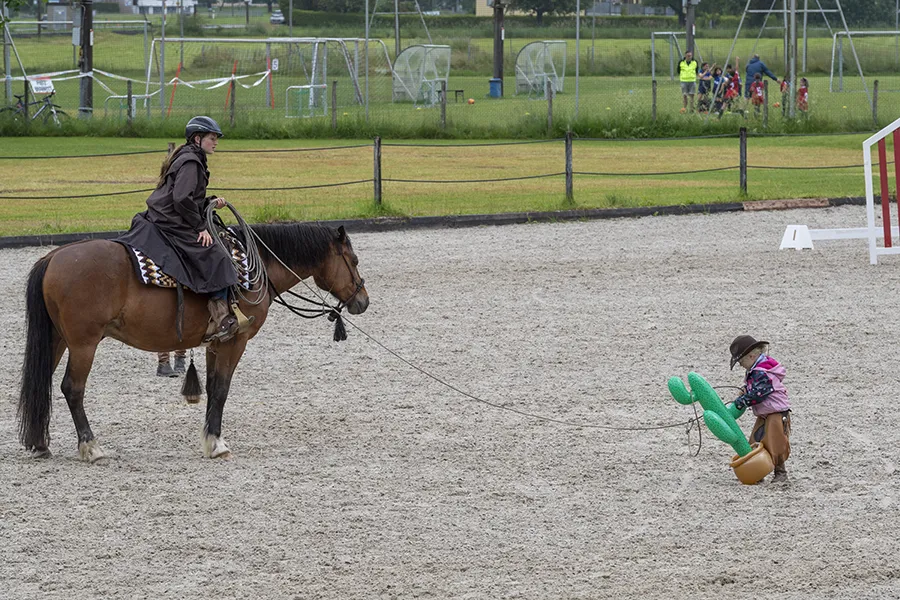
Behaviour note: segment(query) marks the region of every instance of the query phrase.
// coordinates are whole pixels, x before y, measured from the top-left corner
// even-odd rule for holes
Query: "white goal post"
[[[547,82],[551,85],[554,94],[562,93],[564,89],[565,74],[567,54],[567,42],[559,40],[548,40],[531,42],[525,45],[517,55],[515,64],[516,82],[515,94],[527,94],[542,97],[546,94]]]

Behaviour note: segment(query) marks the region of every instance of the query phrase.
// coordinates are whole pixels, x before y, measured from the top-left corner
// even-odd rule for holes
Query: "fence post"
[[[548,129],[548,133],[552,132],[553,128],[553,90],[551,81],[548,78],[545,82],[545,94],[548,104],[548,116],[547,114],[548,123],[547,127]]]
[[[740,127],[740,185],[742,196],[747,194],[747,127]]]
[[[764,97],[763,110],[763,129],[766,129],[768,125],[769,105],[768,84],[768,79],[763,80],[763,93]]]
[[[374,186],[374,196],[376,205],[379,206],[382,204],[382,191],[381,168],[381,143],[382,141],[380,136],[376,136],[374,139],[374,172],[373,176]]]
[[[445,80],[441,80],[440,85],[441,83],[440,100],[441,104],[440,109],[440,121],[442,130],[446,129],[446,120],[447,98],[447,83]]]
[[[335,130],[337,129],[337,96],[336,89],[338,82],[337,80],[333,80],[331,91],[331,115],[332,129]]]
[[[651,118],[654,123],[657,119],[657,82],[654,78],[651,83]]]
[[[24,83],[24,96],[23,101],[24,121],[26,125],[30,123],[29,116],[29,82],[26,76],[25,78]]]
[[[236,84],[236,80],[232,77],[231,83],[230,106],[230,124],[233,128],[235,124],[235,106]]]
[[[128,79],[127,84],[127,124],[132,127],[134,115],[132,110],[133,102],[133,97],[132,80]]]
[[[573,188],[573,154],[572,150],[573,142],[573,136],[572,131],[568,130],[565,135],[565,161],[566,199],[569,203],[574,201]]]
[[[878,125],[878,118],[877,114],[878,106],[879,80],[875,80],[874,83],[873,94],[872,107],[873,121],[876,129]]]

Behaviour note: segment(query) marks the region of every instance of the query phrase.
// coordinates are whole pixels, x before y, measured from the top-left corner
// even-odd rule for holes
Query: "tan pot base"
[[[743,484],[752,485],[757,483],[774,470],[774,464],[768,452],[761,442],[749,453],[742,457],[738,456],[734,456],[731,463],[731,466],[737,477]]]

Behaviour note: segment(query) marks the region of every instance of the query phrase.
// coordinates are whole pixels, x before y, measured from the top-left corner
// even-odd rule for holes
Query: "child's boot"
[[[773,482],[788,482],[788,477],[785,465],[784,463],[775,466],[774,473]]]

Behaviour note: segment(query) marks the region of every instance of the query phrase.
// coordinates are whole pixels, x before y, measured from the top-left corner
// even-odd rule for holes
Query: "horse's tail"
[[[26,315],[27,327],[25,356],[22,369],[22,379],[18,410],[20,442],[29,448],[46,447],[49,443],[49,426],[52,407],[51,398],[51,388],[54,365],[55,328],[47,309],[43,293],[43,281],[50,261],[47,256],[36,262],[29,275],[26,290]]]

